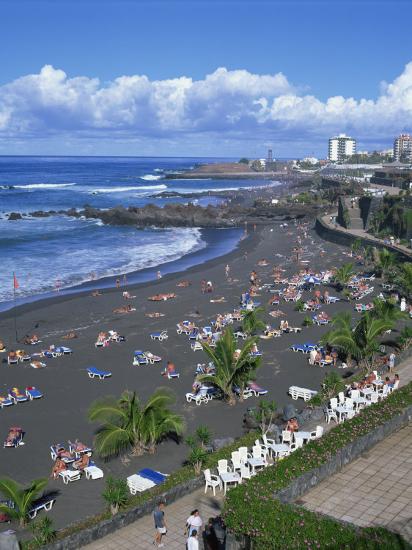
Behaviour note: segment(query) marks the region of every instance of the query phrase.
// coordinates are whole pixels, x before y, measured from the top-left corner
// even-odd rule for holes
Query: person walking
[[[199,546],[197,530],[195,528],[192,532],[192,533],[187,540],[187,550],[199,550]]]
[[[388,369],[390,373],[392,373],[395,367],[395,361],[396,357],[394,352],[392,350],[392,352],[389,356]]]
[[[162,500],[154,510],[153,514],[155,529],[156,530],[154,539],[153,544],[160,548],[165,546],[162,542],[162,537],[166,534],[167,530],[167,526],[164,509],[165,508],[165,504]]]
[[[199,510],[197,509],[196,509],[191,512],[191,514],[186,521],[186,533],[189,538],[195,529],[197,533],[199,533],[201,529],[203,522],[200,516]]]

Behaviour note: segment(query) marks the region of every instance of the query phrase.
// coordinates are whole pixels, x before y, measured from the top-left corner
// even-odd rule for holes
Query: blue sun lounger
[[[148,365],[149,361],[144,352],[140,350],[136,350],[134,352],[133,366]]]
[[[43,394],[35,387],[31,386],[26,388],[26,395],[30,400],[39,399],[43,397]]]
[[[144,468],[138,472],[138,476],[139,475],[151,481],[155,484],[158,485],[162,483],[166,480],[166,475],[148,468]]]
[[[107,371],[98,370],[96,367],[92,366],[87,368],[88,376],[91,378],[97,378],[101,380],[102,380],[111,376],[112,374],[111,372]]]
[[[292,345],[291,348],[294,352],[297,352],[308,353],[313,350],[317,349],[317,345],[312,343],[303,343],[305,344],[300,344]]]

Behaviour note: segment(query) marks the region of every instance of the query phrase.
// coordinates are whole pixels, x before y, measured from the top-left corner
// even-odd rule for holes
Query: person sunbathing
[[[90,455],[89,453],[85,453],[81,455],[80,459],[74,462],[73,464],[73,468],[79,470],[83,470],[90,465]]]
[[[31,362],[31,366],[36,369],[45,367],[45,363],[42,362],[37,360],[35,360]]]
[[[164,313],[156,312],[150,312],[152,313],[147,313],[144,315],[150,318],[159,318],[165,316],[165,314]]]
[[[8,355],[8,356],[9,361],[14,361],[19,359],[18,355],[17,355],[16,351],[12,350],[11,350]]]
[[[81,452],[85,451],[89,449],[89,447],[81,442],[77,439],[76,439],[74,443],[73,443],[69,441],[69,443],[72,448],[74,452]]]
[[[74,457],[72,453],[68,450],[66,450],[63,446],[59,446],[56,451],[56,455],[62,459],[65,458],[69,459],[73,459]]]
[[[101,331],[98,335],[97,340],[98,343],[104,343],[107,339],[107,334],[105,332]]]
[[[75,332],[74,331],[70,331],[70,332],[63,336],[62,339],[66,340],[73,339],[77,338],[77,336]]]
[[[127,306],[123,306],[118,308],[113,309],[113,313],[123,314],[124,313],[129,313],[137,310],[135,309],[137,308],[132,308],[132,307],[129,303]]]
[[[6,350],[6,348],[4,343],[1,339],[0,342],[0,352],[5,352]]]
[[[137,297],[133,295],[132,295],[127,291],[124,291],[123,294],[123,298],[128,299],[133,299]]]
[[[182,280],[184,281],[179,281],[176,285],[177,287],[182,288],[186,288],[190,286],[191,284],[191,282],[187,280]]]
[[[18,438],[20,437],[22,433],[22,429],[20,428],[15,428],[13,427],[9,429],[9,430],[5,443],[6,446],[14,446],[17,442]]]
[[[59,457],[57,457],[54,463],[50,477],[54,479],[57,479],[60,473],[66,470],[67,470],[67,466],[65,462]]]
[[[162,373],[163,376],[166,376],[175,373],[176,369],[176,368],[173,362],[169,361],[167,361],[167,365],[163,372]]]

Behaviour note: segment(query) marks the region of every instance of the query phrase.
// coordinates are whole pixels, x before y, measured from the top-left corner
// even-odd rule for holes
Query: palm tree
[[[394,267],[396,263],[396,255],[390,252],[385,248],[378,251],[378,258],[377,267],[382,274],[382,279],[386,279],[389,273]]]
[[[5,504],[0,504],[0,512],[5,514],[11,518],[19,521],[20,526],[24,526],[27,522],[29,518],[29,511],[31,510],[33,502],[38,498],[49,481],[44,478],[33,480],[27,488],[25,488],[11,478],[4,478],[0,480],[0,491],[7,500],[11,501],[14,505],[14,507],[10,507]]]
[[[242,319],[242,331],[250,335],[255,335],[257,331],[265,329],[265,324],[258,315],[264,312],[264,307],[258,307],[258,308],[246,312]]]
[[[119,400],[109,396],[96,401],[90,406],[88,417],[90,421],[98,421],[103,423],[97,432],[95,445],[99,455],[105,458],[117,455],[131,448],[133,455],[140,455],[147,451],[153,454],[157,443],[165,437],[172,434],[179,436],[183,433],[185,424],[182,416],[174,413],[168,408],[176,401],[173,392],[166,388],[158,388],[144,404],[140,401],[135,392],[124,391]]]
[[[407,318],[406,312],[402,312],[396,305],[393,300],[382,300],[377,298],[373,301],[374,307],[370,312],[371,317],[378,319],[383,319],[389,322],[395,323],[399,320]]]
[[[208,344],[204,343],[203,348],[206,353],[215,366],[215,374],[205,374],[198,377],[200,381],[210,382],[220,389],[225,399],[232,405],[236,403],[233,386],[239,386],[241,396],[248,381],[253,378],[256,370],[260,367],[261,361],[260,357],[252,358],[250,354],[253,346],[256,342],[256,338],[250,338],[246,340],[240,353],[236,355],[236,344],[231,327],[227,328],[218,341],[214,350]]]
[[[359,358],[361,354],[358,344],[355,339],[353,330],[352,329],[352,320],[350,312],[342,312],[333,317],[332,322],[333,329],[326,333],[321,339],[321,344],[337,347],[343,350],[346,355],[346,363],[350,366],[352,361],[352,357]]]
[[[334,280],[337,284],[340,289],[342,290],[347,283],[349,282],[353,275],[354,274],[353,269],[353,264],[351,263],[347,263],[349,264],[344,264],[344,265],[337,269],[334,275]]]
[[[362,314],[361,318],[356,324],[353,329],[351,325],[351,314],[343,312],[334,317],[332,321],[334,328],[322,337],[322,343],[326,345],[335,346],[343,350],[346,355],[346,361],[349,366],[354,356],[366,369],[369,373],[373,365],[375,356],[379,349],[379,338],[384,332],[393,328],[394,322],[384,318],[375,318],[370,311]]]
[[[379,337],[388,330],[392,330],[394,326],[394,322],[384,318],[377,318],[373,316],[371,312],[365,312],[355,327],[354,332],[354,338],[360,350],[360,358],[368,373],[372,370],[376,353],[379,351]]]
[[[400,272],[398,276],[398,283],[404,293],[407,297],[411,297],[412,293],[412,263],[405,263],[400,266]]]

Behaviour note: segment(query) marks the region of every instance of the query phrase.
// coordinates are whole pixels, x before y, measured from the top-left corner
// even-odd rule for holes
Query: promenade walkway
[[[218,491],[215,498],[210,488],[206,496],[203,488],[181,498],[165,508],[165,515],[168,526],[167,536],[163,539],[165,550],[185,550],[186,539],[184,533],[185,523],[191,511],[197,508],[204,523],[210,518],[220,514],[223,501],[222,493]],[[153,517],[149,515],[85,547],[88,550],[153,550],[154,527]],[[199,538],[199,547],[203,548],[202,542]]]
[[[412,424],[390,436],[376,445],[372,450],[343,468],[340,472],[328,478],[303,496],[298,502],[310,510],[323,513],[359,526],[382,526],[399,533],[407,540],[412,543]]]

